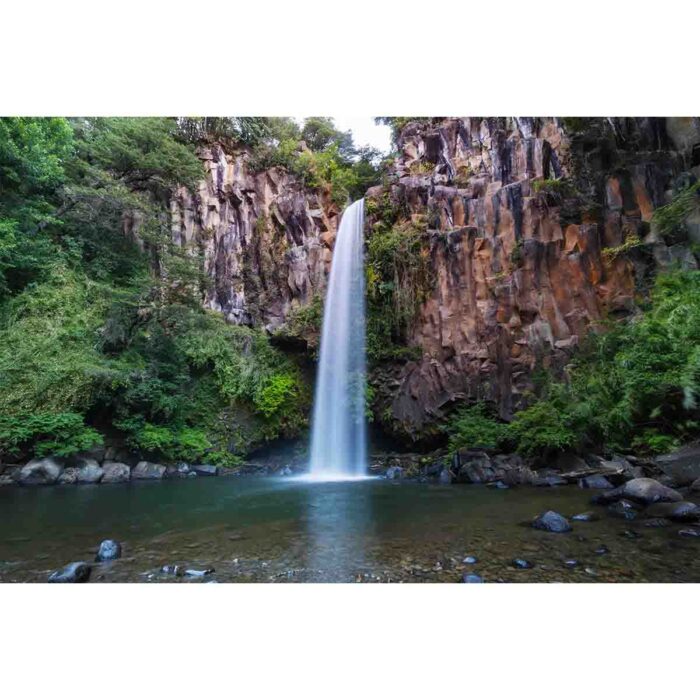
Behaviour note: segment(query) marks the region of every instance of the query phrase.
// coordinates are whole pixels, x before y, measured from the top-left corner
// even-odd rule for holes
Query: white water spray
[[[365,320],[363,244],[364,200],[358,200],[345,209],[342,217],[336,239],[324,309],[320,355],[317,376],[313,419],[310,470],[312,478],[323,480],[361,478],[366,475],[365,378]]]

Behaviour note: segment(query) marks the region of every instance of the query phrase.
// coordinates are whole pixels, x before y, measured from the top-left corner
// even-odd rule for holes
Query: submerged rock
[[[644,514],[653,518],[661,518],[678,521],[695,521],[700,519],[700,506],[694,503],[687,501],[679,501],[671,503],[656,503],[651,505],[645,510]]]
[[[568,568],[575,568],[579,564],[578,560],[577,560],[573,558],[568,558],[570,559],[565,559],[563,562],[564,566]]]
[[[40,459],[33,459],[20,469],[15,478],[21,485],[44,485],[56,483],[63,471],[63,467],[58,461],[51,457],[45,457]]]
[[[180,576],[184,576],[185,572],[185,568],[181,566],[177,565],[165,565],[161,567],[161,573],[168,575],[172,575],[180,577]]]
[[[146,461],[140,461],[133,469],[131,472],[131,478],[138,480],[157,480],[162,479],[166,470],[166,466]]]
[[[695,528],[686,528],[678,531],[678,533],[681,537],[685,537],[690,538],[700,537],[700,530]]]
[[[202,569],[201,570],[195,569],[185,569],[184,575],[191,577],[204,577],[210,575],[216,571],[213,567],[212,568]]]
[[[99,562],[115,560],[121,558],[122,549],[120,543],[112,539],[108,539],[101,542],[95,560]]]
[[[529,561],[521,558],[517,558],[512,560],[511,565],[518,569],[530,569],[535,566]]]
[[[572,529],[567,519],[555,511],[550,510],[538,516],[533,520],[532,525],[533,528],[555,533],[562,533],[570,531]]]
[[[81,583],[89,581],[92,566],[84,562],[73,562],[54,572],[48,578],[48,583]]]
[[[602,544],[594,550],[596,555],[604,555],[609,553],[610,551],[608,547],[604,544]]]
[[[463,583],[484,583],[482,577],[475,573],[467,573],[463,575],[462,580]]]
[[[612,516],[621,517],[627,520],[634,520],[637,516],[636,506],[630,501],[623,499],[613,504],[608,507],[608,511]]]
[[[468,555],[463,559],[463,563],[472,565],[477,563],[478,559],[474,556]]]
[[[588,512],[576,514],[571,516],[571,520],[575,521],[584,522],[590,522],[598,519],[594,513]]]
[[[488,487],[497,489],[502,490],[506,490],[510,488],[510,486],[499,479],[498,481],[492,482],[487,484]]]

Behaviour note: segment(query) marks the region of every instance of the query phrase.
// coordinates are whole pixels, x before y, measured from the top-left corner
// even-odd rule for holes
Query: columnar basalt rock
[[[280,326],[293,309],[310,304],[315,294],[323,294],[329,269],[339,212],[328,193],[306,189],[291,175],[279,167],[254,173],[250,165],[250,155],[244,150],[228,153],[219,144],[200,148],[198,152],[207,172],[196,193],[181,187],[170,201],[173,241],[202,255],[204,269],[212,284],[204,300],[205,306],[223,313],[231,323],[261,326],[272,330]]]
[[[493,401],[506,420],[525,403],[536,368],[561,368],[589,329],[604,319],[628,316],[636,311],[635,300],[654,266],[678,261],[687,266],[697,265],[687,246],[666,245],[653,228],[653,209],[667,202],[676,177],[697,166],[695,152],[700,141],[700,122],[691,121],[674,140],[675,123],[667,129],[664,119],[565,120],[553,118],[452,118],[409,123],[401,132],[391,184],[369,190],[368,197],[389,197],[403,217],[426,229],[424,240],[435,276],[435,286],[408,333],[407,343],[419,349],[423,358],[384,370],[384,380],[379,382],[377,414],[391,417],[387,427],[404,436],[421,437],[456,401],[479,398]]]

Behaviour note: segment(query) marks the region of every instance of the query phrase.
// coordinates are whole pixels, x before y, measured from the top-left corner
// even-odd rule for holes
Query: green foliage
[[[102,444],[102,436],[94,429],[85,425],[82,415],[71,412],[61,413],[22,413],[9,416],[0,414],[0,454],[12,457],[32,453],[38,456],[55,455],[64,457]]]
[[[578,436],[571,424],[571,418],[556,402],[545,400],[536,403],[524,410],[517,413],[514,419],[508,426],[508,434],[511,440],[517,445],[517,449],[521,454],[532,457],[545,456],[554,451],[561,451],[572,448],[577,444]]]
[[[368,307],[367,330],[367,346],[368,358],[374,362],[391,357],[396,358],[396,345],[402,344],[420,308],[433,288],[434,280],[424,231],[410,222],[390,223],[393,217],[388,220],[378,219],[368,243],[366,261],[366,280]]]
[[[576,193],[572,183],[566,179],[543,179],[533,181],[533,191],[537,194],[546,195],[553,198],[559,199],[572,196]]]
[[[507,444],[509,435],[508,430],[509,426],[498,420],[482,401],[476,404],[458,409],[452,417],[446,428],[449,439],[449,448],[453,451],[463,448],[474,448],[495,449],[504,448]]]
[[[662,236],[672,242],[679,240],[685,240],[686,236],[685,227],[685,221],[689,215],[700,208],[700,181],[695,182],[681,189],[669,204],[656,209],[653,215],[653,220]]]

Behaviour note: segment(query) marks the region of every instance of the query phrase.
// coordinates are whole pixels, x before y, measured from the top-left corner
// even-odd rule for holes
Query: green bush
[[[507,446],[509,439],[509,426],[496,418],[483,402],[479,402],[474,405],[461,408],[455,412],[447,426],[447,433],[449,437],[449,448],[453,451],[464,448],[502,449]]]

